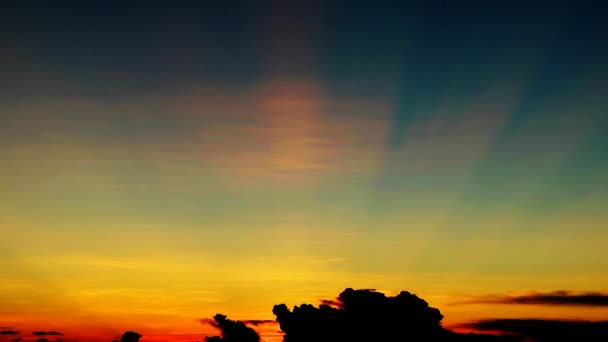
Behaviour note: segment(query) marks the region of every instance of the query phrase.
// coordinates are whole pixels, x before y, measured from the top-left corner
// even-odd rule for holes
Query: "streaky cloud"
[[[241,321],[245,324],[249,324],[254,326],[258,326],[268,324],[276,324],[276,321],[274,320],[258,320],[252,319],[254,320],[243,320]]]
[[[1,332],[0,330],[0,335],[14,335],[19,334],[19,332],[15,330],[2,330]]]
[[[608,307],[608,293],[596,292],[591,292],[577,293],[566,291],[555,291],[544,293],[533,293],[522,295],[508,295],[490,296],[478,298],[472,300],[455,303],[452,304],[511,304],[534,305],[576,306],[601,307]]]
[[[57,331],[34,331],[32,334],[32,335],[37,336],[45,336],[49,335],[58,336],[64,335],[63,334]]]

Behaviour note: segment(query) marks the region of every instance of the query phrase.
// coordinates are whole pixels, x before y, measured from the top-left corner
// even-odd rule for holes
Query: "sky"
[[[417,294],[442,311],[445,327],[487,317],[518,317],[608,319],[607,306],[517,305],[474,299],[556,291],[605,293],[608,289],[608,68],[608,28],[605,5],[598,1],[541,1],[537,3],[505,1],[405,1],[400,3],[351,1],[175,2],[1,2],[0,9],[0,325],[21,331],[61,331],[66,338],[107,342],[129,328],[143,333],[146,341],[187,341],[214,331],[198,321],[220,312],[233,319],[273,319],[273,304],[298,305],[336,297],[345,287],[377,289],[391,295],[406,290]],[[272,327],[265,338],[279,340]]]

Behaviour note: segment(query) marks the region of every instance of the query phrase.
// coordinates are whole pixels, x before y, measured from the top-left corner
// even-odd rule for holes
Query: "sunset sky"
[[[29,342],[33,331],[60,331],[64,341],[110,341],[129,328],[145,335],[141,342],[198,340],[215,330],[198,322],[220,312],[233,319],[273,319],[272,305],[282,303],[293,305],[334,298],[346,287],[376,289],[391,295],[407,289],[441,310],[447,327],[482,318],[555,318],[608,319],[608,306],[576,306],[496,303],[479,298],[559,291],[607,293],[608,283],[608,26],[602,2],[420,1],[395,4],[353,1],[200,2],[88,1],[70,3],[3,1],[0,7],[0,328],[17,331]],[[267,341],[279,341],[275,326],[261,328]],[[15,335],[0,335],[0,341],[10,341]]]

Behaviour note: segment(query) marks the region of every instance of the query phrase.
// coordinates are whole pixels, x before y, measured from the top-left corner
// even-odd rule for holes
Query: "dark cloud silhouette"
[[[589,321],[559,320],[523,319],[486,319],[464,325],[469,328],[481,331],[496,331],[506,333],[515,334],[537,342],[554,341],[608,341],[608,321],[599,321],[595,322]]]
[[[19,332],[15,330],[2,330],[1,332],[0,330],[0,335],[14,335],[19,334]]]
[[[23,338],[19,337],[15,337],[17,338],[14,338],[10,341],[13,342],[19,342],[23,341]]]
[[[144,336],[134,331],[126,331],[122,336],[120,342],[139,342],[139,339]]]
[[[598,292],[576,293],[565,291],[553,291],[555,292],[541,293],[533,293],[525,295],[511,296],[492,296],[480,298],[470,301],[459,303],[456,304],[490,303],[497,304],[524,304],[547,305],[579,306],[608,307],[608,294]]]
[[[247,327],[243,321],[234,321],[226,318],[228,317],[221,314],[217,314],[211,319],[202,319],[200,323],[209,324],[217,328],[221,331],[221,336],[204,337],[206,342],[260,342],[260,336],[254,329]]]
[[[308,304],[296,305],[291,312],[285,304],[275,305],[273,310],[281,329],[284,333],[284,342],[293,342],[378,341],[406,340],[419,341],[520,341],[520,338],[512,336],[493,336],[481,334],[460,334],[444,329],[441,325],[442,315],[438,309],[429,306],[427,302],[413,294],[404,291],[393,297],[388,297],[381,293],[374,290],[355,290],[348,288],[342,292],[336,300],[322,302],[318,307]]]
[[[48,342],[50,341],[46,338],[39,338],[34,341],[36,342]]]
[[[296,305],[291,312],[285,304],[275,305],[273,310],[281,329],[285,334],[284,338],[286,342],[297,342],[304,341],[381,340],[395,339],[407,336],[420,336],[437,337],[442,331],[440,322],[443,317],[438,309],[430,307],[425,301],[407,292],[402,292],[396,297],[387,297],[383,294],[372,290],[354,290],[349,288],[343,291],[335,301],[331,301],[332,307],[326,301],[317,308],[309,304]]]
[[[32,335],[37,336],[45,336],[50,335],[50,336],[54,335],[59,336],[63,335],[62,333],[55,331],[34,331],[32,334]]]

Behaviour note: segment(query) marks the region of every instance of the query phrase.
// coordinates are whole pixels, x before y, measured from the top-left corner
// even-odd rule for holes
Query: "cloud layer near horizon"
[[[608,321],[558,320],[528,319],[487,319],[466,324],[462,326],[480,331],[497,332],[505,334],[513,334],[533,339],[534,342],[555,341],[559,340],[566,341],[598,341],[608,339]]]
[[[469,301],[460,302],[455,304],[511,304],[534,305],[578,306],[603,307],[608,307],[608,293],[598,292],[581,292],[579,293],[561,290],[550,292],[536,292],[520,295],[497,295],[480,297]]]

